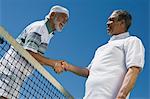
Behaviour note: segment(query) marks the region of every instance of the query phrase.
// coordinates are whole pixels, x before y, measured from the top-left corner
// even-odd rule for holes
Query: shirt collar
[[[50,23],[50,20],[48,19],[45,24],[46,24],[47,29],[49,34],[53,33],[52,34],[54,35],[54,31],[52,31],[52,29],[49,23]]]
[[[117,35],[113,35],[108,42],[121,39],[124,39],[130,36],[129,32],[125,32]]]

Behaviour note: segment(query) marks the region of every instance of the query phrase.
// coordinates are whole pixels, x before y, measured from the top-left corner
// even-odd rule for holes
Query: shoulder
[[[141,42],[140,38],[139,38],[136,36],[129,36],[129,37],[125,39],[126,43],[135,42]]]
[[[43,20],[41,21],[36,21],[27,26],[26,29],[28,32],[36,32],[40,31],[43,26],[45,25],[45,21]]]
[[[136,36],[131,36],[127,38],[126,39],[124,43],[124,46],[128,48],[135,48],[133,47],[138,48],[143,48],[144,46],[141,40],[141,39]]]

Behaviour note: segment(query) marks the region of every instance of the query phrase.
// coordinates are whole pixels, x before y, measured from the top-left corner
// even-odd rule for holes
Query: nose
[[[110,25],[110,21],[107,21],[106,25],[107,23],[107,26]]]
[[[107,26],[108,28],[110,26],[110,22],[108,20],[106,24]]]
[[[107,24],[108,27],[112,24],[112,23],[113,22],[108,20],[106,24]]]

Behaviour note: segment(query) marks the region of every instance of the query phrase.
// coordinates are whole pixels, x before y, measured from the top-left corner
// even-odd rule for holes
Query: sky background
[[[149,34],[150,32],[148,28],[150,28],[150,9],[150,4],[149,0],[0,0],[0,25],[4,26],[7,31],[15,38],[19,35],[22,30],[29,24],[37,20],[42,20],[48,13],[50,9],[53,5],[60,5],[64,6],[69,9],[70,13],[70,17],[68,22],[64,29],[61,33],[56,33],[50,44],[48,49],[45,55],[46,56],[53,59],[63,59],[77,66],[84,67],[88,66],[94,55],[95,50],[100,46],[106,43],[110,38],[107,33],[106,29],[106,25],[107,19],[110,15],[113,10],[118,9],[122,9],[126,10],[130,12],[133,18],[133,23],[129,30],[131,35],[135,35],[141,39],[145,47],[146,51],[145,62],[145,66],[138,78],[134,88],[131,94],[131,99],[146,99],[150,98],[149,94],[150,92],[150,78],[149,74],[150,70],[149,65],[150,57],[149,59],[150,53],[149,47],[150,43],[150,38]],[[84,95],[86,78],[80,77],[73,74],[69,72],[66,72],[58,76],[51,68],[46,67],[47,70],[61,83],[63,87],[67,90],[77,99],[81,99]]]

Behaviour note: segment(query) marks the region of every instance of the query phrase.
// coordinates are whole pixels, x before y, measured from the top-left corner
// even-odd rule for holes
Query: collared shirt
[[[142,43],[140,39],[134,36],[130,36],[128,32],[112,36],[108,42],[108,43],[100,47],[96,50],[95,55],[92,61],[88,67],[88,68],[90,72],[89,76],[86,82],[86,87],[84,99],[115,99],[118,92],[120,88],[128,68],[133,66],[137,66],[138,67],[143,68],[144,64],[144,48]]]
[[[34,68],[31,64],[30,64],[14,50],[15,49],[11,46],[10,48],[0,60],[0,96],[2,96],[13,99],[19,98],[19,92],[20,88],[23,83],[23,82],[32,72]],[[23,32],[19,35],[17,39],[16,39],[18,43],[19,43],[25,48],[23,49],[27,49],[36,53],[44,54],[44,53],[47,48],[50,41],[53,36],[53,32],[49,33],[49,32],[46,26],[45,21],[45,20],[41,21],[38,21],[31,24],[25,28]]]
[[[53,30],[50,34],[49,32],[47,26],[46,28],[46,24],[45,20],[41,21],[38,21],[33,23],[24,29],[24,31],[20,34],[16,40],[25,48],[23,49],[27,49],[32,51],[38,53],[44,54],[46,50],[51,39],[54,35]]]

